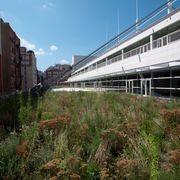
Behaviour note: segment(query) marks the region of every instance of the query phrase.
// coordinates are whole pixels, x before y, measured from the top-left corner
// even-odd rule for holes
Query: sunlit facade
[[[180,95],[180,21],[180,10],[178,7],[174,10],[170,9],[167,4],[165,4],[143,19],[133,26],[129,28],[105,44],[76,64],[73,65],[72,76],[67,80],[72,86],[91,87],[100,88],[108,90],[114,90],[123,91],[131,93],[136,93],[144,95],[152,95],[175,96]]]

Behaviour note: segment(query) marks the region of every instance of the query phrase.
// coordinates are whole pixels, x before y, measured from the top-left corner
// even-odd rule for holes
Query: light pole
[[[138,0],[136,0],[136,32],[138,32]]]

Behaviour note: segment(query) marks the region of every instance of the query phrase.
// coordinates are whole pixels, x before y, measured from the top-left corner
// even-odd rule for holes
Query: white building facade
[[[109,89],[141,94],[146,95],[163,95],[167,96],[180,95],[180,9],[178,8],[168,14],[164,15],[164,11],[167,11],[168,6],[166,4],[145,18],[141,20],[136,24],[117,36],[107,43],[96,50],[73,67],[72,76],[67,81],[73,86],[81,86],[105,88]],[[160,20],[155,16],[162,13]],[[138,33],[137,30],[137,25],[138,27]]]

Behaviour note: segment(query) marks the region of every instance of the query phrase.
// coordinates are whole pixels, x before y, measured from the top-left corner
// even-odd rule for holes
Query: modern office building
[[[178,1],[172,0],[166,3],[153,12],[137,22],[137,23],[127,29],[99,48],[77,63],[72,66],[72,72],[71,76],[67,82],[73,86],[103,88],[109,90],[116,90],[131,93],[137,93],[143,95],[178,96],[180,95],[180,8],[178,8]]]
[[[9,24],[10,23],[4,22],[0,17],[0,95],[3,95],[10,94],[15,92],[21,88],[21,66],[20,47],[20,40]]]

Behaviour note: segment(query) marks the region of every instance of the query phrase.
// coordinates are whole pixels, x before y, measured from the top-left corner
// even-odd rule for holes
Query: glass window
[[[153,48],[157,48],[157,40],[156,40],[154,41],[153,42]]]
[[[147,52],[147,46],[145,44],[144,48],[144,52]]]
[[[162,39],[159,39],[157,43],[158,43],[158,47],[161,47],[162,45]]]
[[[167,45],[167,36],[163,38],[163,46]]]

